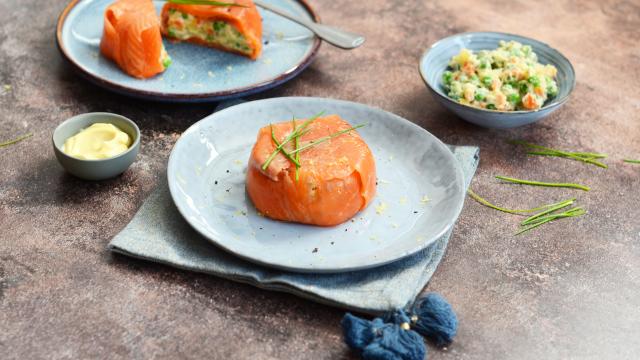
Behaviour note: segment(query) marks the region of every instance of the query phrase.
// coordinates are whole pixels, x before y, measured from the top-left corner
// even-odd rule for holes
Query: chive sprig
[[[246,8],[247,6],[231,2],[225,2],[209,0],[167,0],[167,2],[175,4],[184,5],[211,5],[215,6],[234,7],[242,7]]]
[[[302,125],[291,132],[280,144],[276,144],[276,148],[263,164],[262,167],[262,171],[266,170],[271,162],[277,155],[277,154],[283,150],[285,145],[295,138],[302,136],[302,133],[310,123],[316,119],[324,114],[324,110],[305,121]]]
[[[566,200],[556,203],[543,205],[535,208],[527,209],[509,209],[497,206],[491,203],[474,192],[470,189],[468,189],[468,195],[478,202],[492,209],[507,213],[519,215],[523,215],[527,213],[531,213],[548,209],[569,202],[575,201],[575,198],[570,199]]]
[[[339,136],[365,126],[367,124],[360,124],[331,134],[317,139],[311,140],[301,146],[300,138],[309,132],[308,126],[316,119],[324,114],[324,110],[308,119],[298,127],[296,123],[295,116],[292,120],[292,132],[281,141],[278,140],[273,129],[273,124],[270,124],[271,137],[276,147],[276,148],[262,165],[262,171],[266,170],[278,153],[281,153],[295,165],[295,180],[299,181],[299,170],[301,167],[300,155],[303,151]],[[285,148],[285,145],[293,140],[293,150],[288,152]]]
[[[557,214],[553,214],[537,218],[537,220],[532,222],[528,223],[528,225],[514,234],[519,235],[523,233],[531,230],[546,223],[560,219],[565,218],[570,218],[584,215],[587,212],[581,207],[575,207],[570,209],[565,212]]]
[[[605,169],[609,167],[600,161],[598,160],[609,157],[605,154],[586,152],[573,152],[555,149],[519,140],[512,140],[508,142],[516,145],[520,145],[537,150],[527,152],[528,155],[551,156],[570,159],[594,165]]]
[[[313,140],[309,141],[306,145],[300,147],[290,152],[290,154],[298,154],[303,151],[307,149],[315,146],[319,144],[344,134],[360,128],[366,126],[366,124],[359,124],[350,128],[339,131],[327,136]]]
[[[549,216],[554,212],[569,206],[573,204],[576,199],[572,198],[573,199],[566,200],[559,203],[550,205],[548,209],[540,212],[534,215],[529,217],[520,223],[522,225],[528,225],[540,221],[540,219],[545,218]]]
[[[31,133],[27,133],[27,134],[20,136],[14,139],[13,139],[0,143],[0,148],[3,147],[11,145],[17,143],[30,137],[34,135]]]
[[[508,177],[502,176],[496,176],[496,178],[504,181],[518,184],[527,185],[549,187],[553,187],[570,188],[579,189],[585,191],[589,191],[590,189],[589,187],[584,185],[573,183],[560,183],[546,182],[530,180],[526,180]]]
[[[468,194],[475,200],[481,204],[490,208],[500,211],[518,215],[539,211],[541,211],[527,218],[520,223],[521,229],[514,235],[518,235],[531,230],[546,223],[560,219],[580,216],[586,214],[586,210],[581,207],[575,207],[561,213],[555,213],[575,203],[576,199],[573,198],[561,201],[556,203],[544,205],[532,209],[520,210],[516,210],[506,209],[495,205],[478,195],[469,188]]]

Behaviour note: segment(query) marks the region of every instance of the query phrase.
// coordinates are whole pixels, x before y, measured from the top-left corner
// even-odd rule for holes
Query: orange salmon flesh
[[[264,215],[272,219],[324,226],[332,226],[345,222],[362,210],[372,201],[376,191],[376,173],[374,157],[366,143],[355,130],[343,134],[300,152],[299,179],[295,179],[295,165],[280,152],[264,171],[261,167],[277,147],[271,137],[271,128],[267,126],[260,129],[249,160],[246,182],[247,191],[256,208]],[[299,138],[299,147],[303,146],[311,141],[351,128],[351,125],[335,114],[316,119],[308,125],[309,132]],[[272,124],[276,139],[281,142],[292,132],[293,126],[292,121]],[[292,151],[295,144],[293,140],[285,145],[286,151]],[[300,126],[306,120],[295,120],[296,126]]]
[[[117,0],[107,8],[104,15],[104,25],[103,34],[100,45],[100,49],[102,54],[116,63],[126,73],[137,78],[149,78],[165,70],[162,60],[164,50],[160,30],[160,25],[152,0]]]

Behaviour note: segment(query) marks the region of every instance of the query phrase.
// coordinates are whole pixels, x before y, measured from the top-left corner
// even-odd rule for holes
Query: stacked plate
[[[270,99],[245,103],[218,112],[191,126],[176,143],[169,160],[168,179],[172,197],[180,212],[193,228],[216,245],[240,257],[259,264],[291,271],[324,273],[349,271],[380,266],[413,254],[430,245],[452,227],[461,211],[464,199],[463,175],[460,167],[446,145],[422,128],[396,115],[357,103],[329,99],[296,97]],[[275,221],[260,215],[253,206],[245,191],[246,166],[259,129],[272,122],[285,121],[293,117],[308,117],[320,111],[340,116],[353,124],[367,122],[367,126],[358,130],[371,149],[376,159],[378,182],[376,198],[368,207],[349,221],[334,227],[320,227]]]

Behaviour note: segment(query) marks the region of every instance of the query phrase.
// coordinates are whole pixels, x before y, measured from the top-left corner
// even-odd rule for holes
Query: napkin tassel
[[[349,347],[358,353],[364,360],[424,360],[427,350],[422,335],[432,341],[439,347],[445,346],[451,343],[457,332],[458,320],[450,305],[441,295],[434,293],[430,293],[423,297],[419,298],[409,310],[397,310],[386,315],[382,318],[376,318],[370,321],[347,313],[342,320],[342,325],[345,341]]]

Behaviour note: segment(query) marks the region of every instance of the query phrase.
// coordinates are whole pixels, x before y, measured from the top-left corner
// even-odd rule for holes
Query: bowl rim
[[[141,135],[140,129],[134,121],[124,116],[118,114],[107,112],[89,112],[75,115],[65,120],[56,127],[53,132],[51,137],[54,148],[61,156],[76,161],[91,163],[96,163],[109,161],[120,158],[125,156],[139,147]],[[102,159],[81,159],[67,154],[55,143],[55,134],[61,129],[81,117],[88,116],[99,116],[97,115],[114,118],[118,118],[127,122],[135,129],[135,138],[127,150],[115,156]],[[100,122],[104,122],[111,123],[107,121],[94,121],[90,125]]]
[[[510,115],[535,113],[544,110],[554,108],[563,104],[566,102],[576,86],[576,81],[575,70],[572,64],[567,57],[555,48],[544,42],[535,39],[520,35],[511,33],[487,31],[479,31],[475,32],[467,32],[459,33],[442,38],[438,40],[430,46],[422,53],[418,66],[421,77],[429,89],[435,94],[441,98],[446,100],[452,103],[466,108],[501,116],[506,116]],[[476,107],[455,101],[449,97],[442,94],[428,81],[422,65],[424,60],[428,55],[430,51],[437,47],[442,45],[445,41],[460,37],[472,35],[481,35],[486,34],[502,36],[508,36],[518,38],[544,46],[558,54],[560,58],[568,64],[570,71],[572,80],[570,84],[569,91],[563,96],[558,98],[554,98],[550,103],[544,104],[541,108],[533,110],[523,110],[505,111],[486,109]]]

